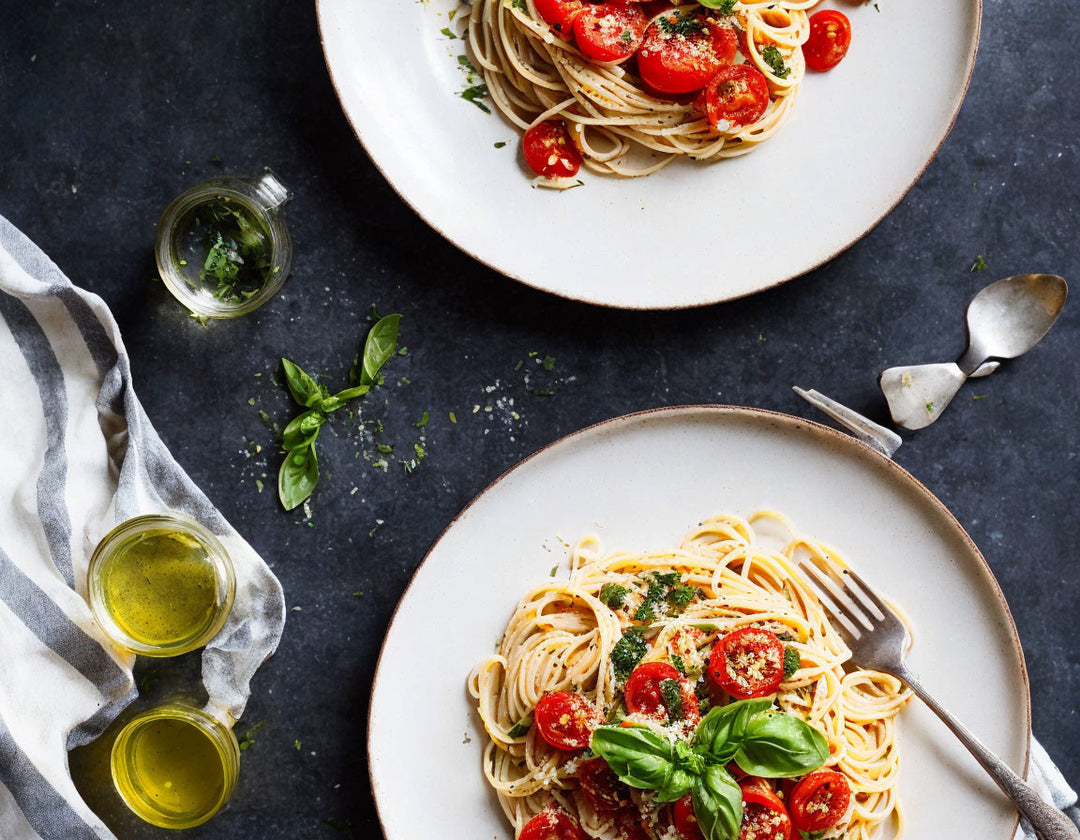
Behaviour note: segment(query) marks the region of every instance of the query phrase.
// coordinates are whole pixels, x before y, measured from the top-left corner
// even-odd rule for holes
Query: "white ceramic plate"
[[[482,775],[483,730],[466,690],[468,671],[493,649],[521,595],[547,578],[554,564],[567,575],[565,543],[589,533],[599,533],[607,549],[649,550],[672,546],[697,521],[721,511],[744,515],[767,507],[785,513],[802,532],[829,544],[908,613],[915,629],[910,663],[929,688],[1013,768],[1026,768],[1029,726],[1028,689],[1022,655],[1009,611],[985,561],[955,519],[921,484],[894,463],[840,432],[786,415],[723,406],[661,409],[616,419],[565,438],[514,467],[473,501],[435,544],[402,598],[385,640],[376,675],[369,718],[369,769],[385,840],[445,838],[512,840],[512,833]],[[1011,840],[1017,815],[969,755],[925,707],[914,701],[901,715],[902,767],[898,788],[906,817],[906,840],[939,840],[946,837]]]
[[[709,165],[684,160],[646,178],[628,180],[585,174],[586,186],[563,192],[532,188],[521,157],[519,132],[496,113],[487,115],[459,97],[466,83],[455,56],[464,53],[463,42],[440,35],[457,0],[373,3],[356,0],[318,0],[318,14],[326,60],[345,113],[370,156],[396,190],[428,224],[470,255],[514,279],[568,298],[624,308],[680,308],[733,299],[776,285],[820,265],[867,233],[905,195],[938,150],[960,107],[975,59],[982,0],[939,0],[931,6],[895,0],[841,6],[852,21],[855,39],[844,62],[828,74],[808,74],[794,116],[780,133],[750,155]]]

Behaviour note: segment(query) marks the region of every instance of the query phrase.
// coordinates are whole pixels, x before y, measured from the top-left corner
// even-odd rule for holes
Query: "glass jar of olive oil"
[[[204,710],[178,703],[168,703],[140,713],[131,719],[117,735],[111,751],[110,766],[115,787],[122,801],[140,818],[156,826],[174,829],[190,828],[209,820],[230,798],[239,773],[240,749],[232,729]]]
[[[155,246],[156,260],[160,276],[172,294],[198,316],[210,318],[232,318],[248,313],[269,300],[282,285],[291,268],[292,244],[281,209],[291,195],[269,169],[261,178],[222,177],[187,190],[169,205],[158,224]]]
[[[235,576],[231,560],[219,540],[197,521],[179,513],[138,516],[122,523],[105,536],[92,554],[88,571],[88,600],[95,618],[107,635],[119,646],[138,654],[161,657],[180,655],[207,644],[221,629],[231,610],[235,594]]]

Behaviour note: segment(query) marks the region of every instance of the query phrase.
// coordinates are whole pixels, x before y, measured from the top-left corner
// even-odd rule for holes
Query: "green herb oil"
[[[204,545],[187,534],[162,530],[139,534],[118,548],[104,564],[101,571],[104,608],[120,629],[134,640],[147,645],[169,645],[196,637],[214,621],[220,602],[214,566]]]
[[[265,286],[272,268],[271,236],[268,224],[256,208],[240,197],[220,195],[198,205],[184,215],[175,227],[175,253],[179,256],[176,268],[193,289],[202,289],[223,303],[235,304],[242,303],[256,294]]]

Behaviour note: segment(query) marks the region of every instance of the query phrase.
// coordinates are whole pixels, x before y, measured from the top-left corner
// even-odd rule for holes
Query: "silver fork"
[[[1048,803],[984,745],[961,723],[929,694],[905,665],[904,658],[909,642],[909,635],[906,626],[880,596],[853,571],[845,568],[841,574],[823,572],[811,562],[802,562],[801,567],[816,585],[818,598],[852,652],[852,661],[859,666],[893,675],[906,684],[945,724],[967,748],[1044,840],[1080,840],[1080,830],[1060,810]],[[847,600],[859,608],[854,610]]]

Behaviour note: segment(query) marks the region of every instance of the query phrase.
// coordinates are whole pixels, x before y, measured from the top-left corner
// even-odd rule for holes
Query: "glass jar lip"
[[[235,597],[236,582],[233,564],[225,548],[217,537],[194,518],[178,512],[137,515],[118,524],[101,539],[91,556],[87,573],[87,599],[92,613],[98,625],[114,644],[125,650],[138,654],[154,657],[178,656],[204,646],[219,633],[231,612]],[[124,539],[140,533],[167,529],[172,532],[180,531],[200,542],[206,550],[206,555],[224,592],[210,620],[192,633],[168,643],[148,644],[130,636],[113,619],[105,605],[101,569]]]
[[[181,703],[166,703],[139,713],[126,723],[117,735],[110,752],[110,770],[115,788],[120,798],[131,811],[145,821],[163,828],[189,828],[202,824],[214,816],[230,800],[239,772],[240,748],[232,729],[204,710]],[[148,799],[135,799],[126,795],[124,791],[136,788],[130,781],[135,774],[132,767],[134,753],[129,748],[139,729],[148,724],[160,720],[180,721],[196,728],[212,743],[221,761],[224,783],[221,793],[214,804],[204,813],[178,816],[154,807]]]
[[[155,240],[155,258],[159,276],[169,290],[181,303],[198,316],[216,319],[229,319],[249,313],[263,304],[278,292],[291,270],[292,256],[292,240],[278,205],[269,209],[259,200],[257,188],[247,179],[234,176],[223,176],[195,186],[183,192],[169,204],[158,223]],[[262,288],[248,299],[237,303],[230,303],[196,293],[173,267],[176,256],[172,246],[172,232],[176,224],[189,210],[216,197],[225,197],[240,201],[263,220],[269,229],[273,270],[268,275]]]

